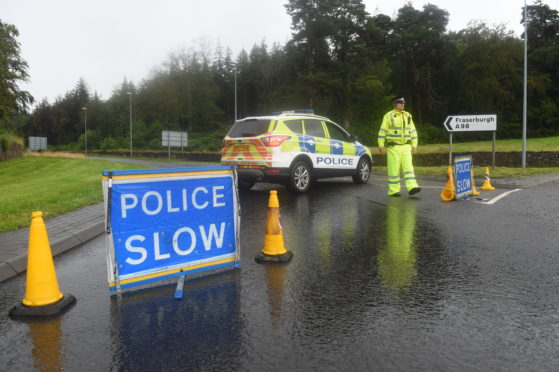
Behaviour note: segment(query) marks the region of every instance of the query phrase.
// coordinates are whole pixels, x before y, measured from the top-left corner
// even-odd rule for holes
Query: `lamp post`
[[[526,168],[526,143],[527,121],[527,51],[528,45],[527,22],[527,11],[526,0],[524,2],[524,62],[523,101],[523,115],[522,138],[522,168]]]
[[[84,112],[84,122],[85,130],[84,128],[85,144],[85,155],[87,158],[87,109],[88,108],[84,107],[82,109]]]
[[[235,118],[235,122],[237,119],[237,71],[235,67],[234,72],[234,106]]]
[[[132,94],[131,92],[127,92],[127,95],[129,95],[130,109],[129,108],[130,116],[130,157],[132,157],[132,147],[133,149],[132,140],[132,118]]]

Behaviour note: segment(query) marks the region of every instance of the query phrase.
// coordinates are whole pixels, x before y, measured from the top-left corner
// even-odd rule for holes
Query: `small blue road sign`
[[[103,187],[105,199],[109,286],[112,291],[120,292],[121,290],[161,280],[213,269],[237,265],[239,261],[238,231],[239,227],[239,212],[234,170],[227,166],[145,170],[103,171]]]
[[[464,198],[473,194],[472,185],[472,156],[462,156],[454,158],[454,175],[456,195],[456,199]]]

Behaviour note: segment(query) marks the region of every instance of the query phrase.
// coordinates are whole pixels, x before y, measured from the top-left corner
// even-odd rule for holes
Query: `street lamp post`
[[[528,45],[527,22],[527,11],[526,0],[524,2],[524,62],[523,101],[523,115],[522,138],[522,168],[526,168],[526,151],[527,147],[526,143],[527,121],[527,51]]]
[[[132,132],[133,129],[132,124],[132,94],[133,93],[129,92],[126,94],[129,95],[130,109],[129,108],[130,116],[130,157],[132,157],[132,152],[133,154],[132,147],[133,149],[132,140]]]
[[[87,156],[87,109],[88,108],[84,107],[82,109],[84,112],[84,122],[85,130],[84,128],[85,144],[85,156]]]
[[[235,118],[235,122],[237,119],[237,71],[235,67],[234,72],[234,106]]]

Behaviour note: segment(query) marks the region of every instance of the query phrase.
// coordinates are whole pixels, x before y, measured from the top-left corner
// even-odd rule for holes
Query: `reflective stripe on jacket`
[[[404,144],[409,143],[413,147],[417,147],[418,139],[417,134],[411,114],[405,111],[400,112],[393,110],[385,114],[378,135],[378,144],[380,148],[391,143],[396,144]]]

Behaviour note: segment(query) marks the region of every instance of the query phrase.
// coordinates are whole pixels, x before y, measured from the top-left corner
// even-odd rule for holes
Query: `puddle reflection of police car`
[[[358,184],[367,183],[371,172],[372,159],[370,150],[359,142],[341,127],[325,117],[314,115],[311,110],[299,110],[269,116],[251,117],[237,120],[223,140],[221,163],[225,165],[238,165],[239,187],[243,189],[249,189],[258,181],[282,183],[291,191],[301,193],[307,191],[315,179],[344,176],[352,176],[354,182]]]

